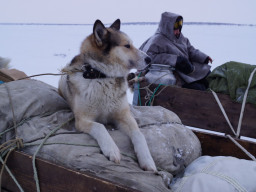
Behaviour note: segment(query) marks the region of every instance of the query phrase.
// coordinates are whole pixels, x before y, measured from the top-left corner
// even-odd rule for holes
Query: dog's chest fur
[[[90,79],[86,79],[82,77],[81,73],[77,73],[77,74],[70,78],[72,85],[76,87],[75,96],[73,100],[74,104],[81,109],[82,107],[84,113],[89,114],[95,117],[95,120],[100,118],[102,121],[106,122],[109,117],[110,119],[112,115],[116,113],[125,106],[129,104],[128,103],[126,95],[126,91],[128,87],[125,78],[117,77],[119,78],[112,78]]]

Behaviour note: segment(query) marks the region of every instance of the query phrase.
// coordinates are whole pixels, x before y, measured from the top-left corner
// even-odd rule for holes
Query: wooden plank
[[[137,190],[115,183],[96,177],[96,176],[71,170],[58,165],[53,164],[49,162],[42,160],[38,159],[36,161],[40,183],[41,190],[42,192],[47,191],[57,192],[57,191],[61,192],[72,191],[76,192],[81,191],[89,192],[96,191],[106,191],[113,192],[117,191],[124,192],[136,192]],[[201,143],[202,147],[202,155],[219,156],[231,156],[236,157],[242,159],[249,159],[249,157],[230,140],[223,136],[213,134],[205,133],[198,131],[194,131]],[[32,157],[24,153],[15,151],[10,156],[8,160],[8,166],[26,192],[32,192],[36,191],[35,183],[33,178],[32,161]],[[2,186],[4,190],[11,191],[19,191],[17,187],[9,176],[8,173],[4,172]],[[239,143],[253,155],[256,156],[256,143],[242,140],[240,139],[236,139]]]
[[[211,92],[194,90],[175,87],[168,87],[163,90],[164,86],[161,86],[157,93],[162,90],[161,94],[155,97],[153,104],[155,106],[159,105],[164,107],[176,113],[180,118],[184,124],[190,126],[229,134],[233,134],[226,121],[214,97]],[[251,104],[246,104],[243,121],[242,124],[241,135],[249,137],[256,138],[256,107]],[[240,113],[241,108],[241,104],[233,102],[228,95],[221,94],[217,94],[228,116],[231,123],[235,130],[236,130],[238,124]],[[144,88],[140,92],[141,97],[142,105],[145,105],[146,100],[145,98],[146,92]],[[154,90],[158,85],[151,85],[149,90]],[[140,87],[143,87],[147,85],[146,83],[142,83]]]
[[[251,160],[246,154],[229,139],[227,137],[219,135],[207,133],[203,133],[199,131],[193,131],[197,136],[201,143],[202,149],[202,155],[217,156],[231,156],[236,157],[242,159],[246,159]],[[243,146],[246,150],[256,157],[256,143],[239,139],[235,139],[239,144]]]
[[[41,191],[63,192],[70,191],[74,192],[85,191],[85,192],[102,191],[114,192],[118,191],[123,192],[137,192],[137,190],[115,183],[97,177],[88,173],[83,173],[76,171],[71,170],[63,167],[43,160],[38,159],[36,161],[40,183]],[[201,143],[202,147],[202,155],[219,156],[232,156],[243,159],[248,159],[250,158],[235,145],[235,144],[225,137],[213,134],[198,132],[200,131],[194,131]],[[32,161],[32,157],[24,153],[15,151],[10,156],[7,164],[10,169],[23,188],[27,192],[32,192],[36,191],[35,183],[33,178]],[[2,186],[5,190],[14,192],[19,191],[17,187],[9,176],[8,173],[4,172]],[[239,143],[249,151],[252,155],[256,156],[256,143],[242,140],[236,139]]]
[[[138,192],[138,190],[132,189],[127,186],[123,186],[117,183],[111,182],[101,178],[95,176],[88,173],[83,173],[76,171],[71,170],[55,164],[40,159],[36,159],[36,163],[40,185],[41,192],[79,192],[83,191],[84,192],[106,191],[111,192]],[[33,176],[32,161],[32,157],[24,153],[15,151],[10,156],[8,160],[7,165],[11,170],[14,175],[24,190],[26,192],[36,192],[36,187]],[[5,170],[2,181],[2,185],[3,189],[11,191],[19,191],[17,187],[6,171]]]

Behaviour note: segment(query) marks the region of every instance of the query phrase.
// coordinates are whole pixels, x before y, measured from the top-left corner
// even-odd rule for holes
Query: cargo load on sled
[[[122,158],[120,164],[116,164],[108,160],[101,152],[97,144],[89,135],[80,133],[75,130],[73,114],[66,102],[58,93],[56,88],[35,80],[19,80],[0,84],[0,104],[1,160],[2,164],[1,185],[2,189],[8,191],[158,191],[217,191],[255,191],[256,164],[255,160],[256,150],[255,133],[256,117],[256,107],[250,103],[245,103],[242,118],[241,113],[242,104],[232,101],[228,95],[221,93],[214,94],[209,91],[200,91],[144,82],[139,85],[139,96],[137,100],[138,106],[131,106],[131,111],[147,141],[150,150],[158,169],[157,173],[144,171],[139,167],[131,144],[128,138],[120,132],[114,129],[113,125],[108,125],[109,132],[121,150]],[[223,109],[221,109],[217,101],[222,103]],[[224,109],[229,122],[223,113]],[[234,129],[241,124],[239,130]],[[193,127],[189,130],[186,126]]]

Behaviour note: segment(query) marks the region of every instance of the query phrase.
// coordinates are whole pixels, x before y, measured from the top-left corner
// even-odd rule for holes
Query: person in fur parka
[[[143,43],[140,49],[148,54],[152,58],[152,63],[168,65],[174,67],[179,77],[182,87],[187,88],[202,90],[206,90],[208,88],[208,84],[205,78],[206,78],[210,71],[211,66],[207,64],[212,62],[212,58],[199,50],[193,47],[190,42],[181,32],[183,24],[183,17],[177,14],[168,12],[162,13],[158,28],[155,34]]]

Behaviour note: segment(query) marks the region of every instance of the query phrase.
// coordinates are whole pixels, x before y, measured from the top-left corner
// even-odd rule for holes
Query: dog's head
[[[134,47],[130,38],[124,33],[120,31],[120,27],[121,23],[118,18],[110,27],[106,28],[100,20],[96,20],[93,27],[93,33],[84,40],[81,46],[80,53],[81,57],[84,57],[85,62],[87,62],[92,66],[104,73],[108,76],[124,76],[128,74],[131,69],[136,69],[140,70],[146,67],[146,65],[150,63],[151,59],[143,52]]]

